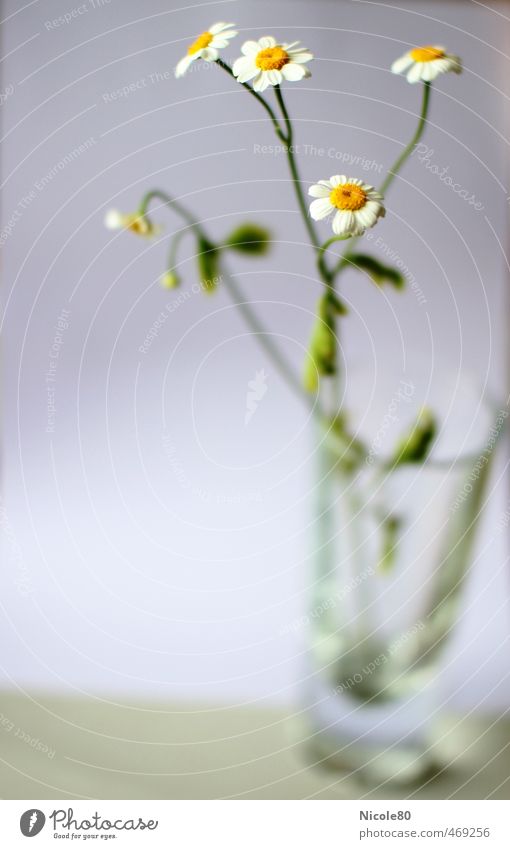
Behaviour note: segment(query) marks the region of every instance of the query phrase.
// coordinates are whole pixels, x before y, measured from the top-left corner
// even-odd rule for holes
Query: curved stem
[[[198,221],[194,217],[182,204],[181,202],[174,199],[166,193],[156,189],[150,191],[145,194],[140,205],[139,210],[140,215],[147,214],[149,206],[152,200],[157,199],[161,200],[164,205],[172,209],[186,221],[190,227],[194,229],[196,233],[206,238],[205,232]]]
[[[411,140],[397,159],[387,175],[380,188],[381,194],[385,194],[391,184],[409,157],[412,153],[414,148],[421,138],[423,134],[426,124],[430,101],[431,83],[425,81],[424,86],[422,104],[419,121],[415,132]]]
[[[276,133],[282,141],[286,141],[285,135],[274,112],[270,106],[260,94],[254,90],[252,86],[247,83],[239,83],[259,101],[266,111],[271,119]],[[215,63],[224,70],[238,82],[234,76],[232,68],[224,61],[218,58]]]
[[[387,175],[380,188],[380,192],[384,196],[387,191],[420,140],[426,127],[428,113],[430,104],[431,82],[425,82],[424,85],[422,103],[420,115],[416,130],[411,140],[398,157]],[[358,242],[361,237],[357,236],[352,239],[349,249],[346,254],[342,256],[332,272],[334,278],[349,264],[349,260],[345,257],[352,252],[353,246]]]
[[[236,283],[228,274],[224,274],[223,279],[225,287],[235,302],[246,323],[256,336],[259,344],[264,350],[292,391],[296,392],[309,409],[315,410],[319,417],[324,416],[312,397],[307,394],[287,361],[259,321],[249,302],[245,301],[241,292]],[[180,215],[196,233],[208,242],[210,241],[202,226],[182,204],[160,190],[152,190],[143,197],[139,210],[142,215],[147,213],[148,208],[152,200],[157,199]],[[185,231],[181,231],[173,240],[170,250],[170,256],[174,261],[176,242]]]

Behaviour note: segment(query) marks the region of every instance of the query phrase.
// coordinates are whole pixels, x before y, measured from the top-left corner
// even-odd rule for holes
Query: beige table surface
[[[305,764],[300,748],[292,742],[292,720],[281,710],[150,703],[115,703],[111,700],[70,698],[40,695],[27,697],[3,692],[0,697],[0,796],[7,799],[186,799],[240,798],[244,799],[445,798],[510,798],[510,722],[494,718],[449,719],[443,728],[441,746],[444,752],[451,750],[452,768],[420,788],[369,788],[321,767],[311,768]]]

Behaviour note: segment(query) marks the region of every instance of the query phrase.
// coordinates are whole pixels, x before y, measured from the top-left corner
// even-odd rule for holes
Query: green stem
[[[235,280],[227,273],[223,273],[223,282],[226,288],[247,325],[257,338],[259,344],[264,350],[279,372],[284,380],[291,389],[298,394],[309,410],[316,410],[320,419],[324,416],[311,396],[303,390],[301,383],[273,340],[259,320],[249,303],[245,299]]]
[[[411,140],[404,150],[397,159],[387,175],[380,188],[380,192],[384,195],[395,178],[398,174],[420,140],[425,129],[430,102],[431,82],[425,82],[424,85],[421,111],[419,121],[415,132]]]
[[[171,271],[174,269],[177,261],[177,256],[178,248],[183,237],[186,233],[188,228],[184,228],[176,233],[172,239],[168,256],[168,270]]]
[[[320,242],[317,236],[313,222],[310,217],[305,198],[302,189],[301,180],[298,169],[292,146],[293,136],[293,130],[289,114],[286,108],[281,91],[280,86],[276,84],[275,92],[284,120],[286,128],[286,152],[290,171],[299,207],[301,213],[312,244],[317,252],[320,250]]]
[[[397,175],[401,170],[407,160],[420,140],[426,127],[428,113],[430,104],[431,82],[424,82],[422,105],[418,124],[416,130],[411,140],[399,156],[388,173],[380,188],[380,192],[384,196]],[[336,278],[341,271],[349,264],[348,254],[352,252],[354,245],[362,238],[358,236],[353,238],[350,242],[348,251],[342,256],[332,272],[333,278]]]
[[[286,141],[285,135],[273,110],[263,97],[257,92],[253,88],[249,83],[240,83],[247,91],[259,101],[270,117],[277,135],[282,141]],[[218,58],[215,63],[224,70],[236,80],[232,68],[225,62]]]

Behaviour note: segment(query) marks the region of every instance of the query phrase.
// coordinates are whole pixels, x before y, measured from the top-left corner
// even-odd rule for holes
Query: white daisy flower
[[[462,69],[461,59],[457,56],[446,53],[445,48],[436,45],[417,47],[411,50],[394,62],[391,67],[392,73],[406,73],[408,82],[415,83],[420,81],[431,82],[440,74],[452,71],[456,73],[461,73]]]
[[[297,81],[310,76],[310,72],[304,65],[313,59],[313,55],[297,41],[287,44],[278,44],[273,37],[266,36],[256,41],[246,41],[241,48],[243,55],[234,62],[233,73],[241,84],[253,80],[253,89],[259,92],[263,91],[270,85],[279,85],[283,80],[290,81]]]
[[[384,217],[385,213],[382,195],[375,190],[373,186],[366,184],[360,179],[347,177],[343,175],[336,175],[327,180],[322,180],[309,188],[309,196],[316,198],[310,205],[310,216],[317,221],[325,218],[334,212],[332,227],[334,234],[340,236],[362,236],[366,229],[373,227],[380,217]]]
[[[175,69],[175,77],[182,77],[195,60],[201,58],[208,62],[217,61],[220,50],[228,46],[230,40],[237,35],[237,31],[231,28],[236,25],[232,23],[219,22],[214,24],[206,31],[199,35],[193,43],[189,45],[186,56],[180,60]]]
[[[110,209],[105,216],[104,223],[107,229],[114,230],[118,230],[127,229],[139,235],[149,238],[156,235],[160,230],[152,224],[149,218],[138,213],[123,213],[115,209]]]

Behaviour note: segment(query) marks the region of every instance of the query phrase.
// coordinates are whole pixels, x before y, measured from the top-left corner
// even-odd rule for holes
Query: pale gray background
[[[506,3],[490,9],[478,3],[264,2],[173,3],[112,0],[53,30],[44,24],[80,3],[3,3],[4,224],[20,209],[22,213],[4,247],[4,490],[2,524],[6,563],[2,592],[2,685],[116,696],[120,693],[235,701],[291,701],[299,688],[303,634],[281,636],[280,630],[306,610],[313,471],[308,461],[312,438],[306,415],[250,337],[223,290],[212,299],[194,295],[168,317],[147,354],[138,352],[148,329],[176,295],[158,287],[167,249],[163,239],[147,244],[126,233],[114,238],[101,225],[106,208],[134,209],[145,189],[158,185],[183,198],[219,238],[243,216],[266,222],[275,231],[275,247],[265,260],[230,261],[240,284],[299,369],[318,291],[312,258],[294,201],[283,156],[255,154],[254,144],[274,144],[273,131],[256,103],[215,67],[200,66],[182,80],[149,81],[149,74],[170,72],[192,38],[216,20],[235,20],[241,34],[226,56],[236,58],[242,40],[271,33],[288,40],[300,39],[315,53],[311,80],[285,88],[299,143],[364,156],[388,168],[413,130],[421,92],[389,72],[390,63],[413,43],[443,43],[464,57],[465,74],[442,78],[436,89],[427,140],[436,162],[482,202],[484,211],[476,211],[413,159],[392,191],[387,219],[376,231],[410,268],[427,299],[376,291],[355,275],[345,281],[345,296],[353,310],[345,333],[345,355],[369,375],[377,368],[414,378],[425,401],[428,382],[441,383],[447,371],[471,370],[492,394],[505,399],[505,244],[508,189],[504,78],[508,78]],[[508,499],[500,485],[479,546],[485,551],[469,581],[470,613],[457,634],[446,689],[458,703],[504,706],[508,700],[508,598],[506,531],[497,530]],[[47,434],[46,375],[55,326],[62,309],[72,311],[57,364],[55,434]],[[306,184],[345,170],[330,157],[302,153],[299,161]],[[244,424],[247,383],[264,367],[269,389],[248,428]],[[91,139],[89,149],[63,169],[22,209],[22,198],[73,149]],[[187,292],[195,281],[192,244],[186,244],[181,272]],[[104,95],[140,79],[148,84],[125,98],[107,104]],[[178,221],[163,210],[157,218],[170,234]],[[461,443],[470,427],[466,419],[457,434]],[[479,666],[475,686],[463,682]],[[378,183],[379,169],[361,173]]]

